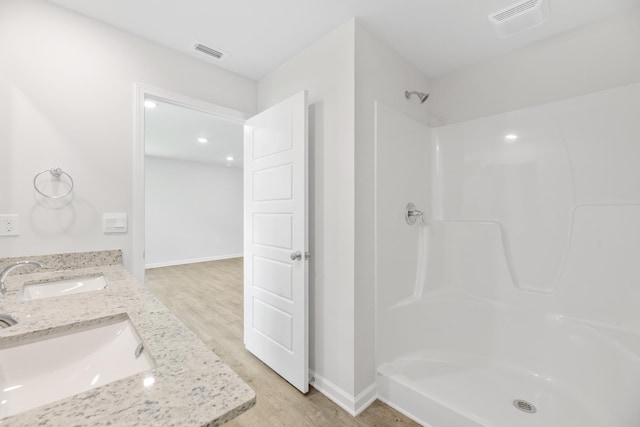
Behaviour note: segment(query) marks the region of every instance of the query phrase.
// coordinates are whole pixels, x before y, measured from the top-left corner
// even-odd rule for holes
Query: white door
[[[307,150],[307,92],[302,92],[247,120],[245,128],[244,167],[244,207],[245,211],[244,264],[244,340],[246,348],[302,392],[308,392],[308,282],[307,253],[308,249]]]

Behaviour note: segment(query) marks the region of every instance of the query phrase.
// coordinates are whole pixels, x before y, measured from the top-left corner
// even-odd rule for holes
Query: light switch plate
[[[0,236],[15,236],[19,235],[19,216],[16,214],[4,214],[0,216]]]
[[[103,233],[127,233],[127,213],[103,213]]]

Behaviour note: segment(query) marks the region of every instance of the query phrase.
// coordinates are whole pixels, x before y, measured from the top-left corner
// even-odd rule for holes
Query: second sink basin
[[[147,354],[132,324],[126,315],[119,315],[112,318],[96,319],[92,324],[79,326],[72,330],[62,329],[46,332],[42,337],[29,339],[25,342],[8,343],[0,339],[0,419],[89,390],[154,368],[152,360]]]
[[[22,301],[32,300],[60,296],[86,292],[97,291],[105,289],[107,285],[103,275],[93,277],[82,277],[51,282],[46,282],[24,285],[22,291],[18,293],[17,300]]]

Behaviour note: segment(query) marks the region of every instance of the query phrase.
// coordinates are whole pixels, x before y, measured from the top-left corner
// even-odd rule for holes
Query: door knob
[[[300,251],[294,251],[296,252],[292,252],[290,255],[291,260],[295,261],[296,260],[300,261],[302,259],[302,255]]]

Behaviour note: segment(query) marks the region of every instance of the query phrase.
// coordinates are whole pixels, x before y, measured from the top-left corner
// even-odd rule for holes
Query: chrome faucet
[[[424,212],[417,209],[413,203],[408,203],[405,208],[405,219],[408,224],[411,225],[415,224],[417,219],[420,218],[422,223],[425,223]]]
[[[7,291],[5,283],[5,279],[8,274],[14,269],[22,266],[29,265],[34,266],[38,268],[44,268],[44,265],[38,262],[34,261],[24,260],[26,261],[20,261],[10,264],[6,267],[0,272],[0,294],[4,295]]]

